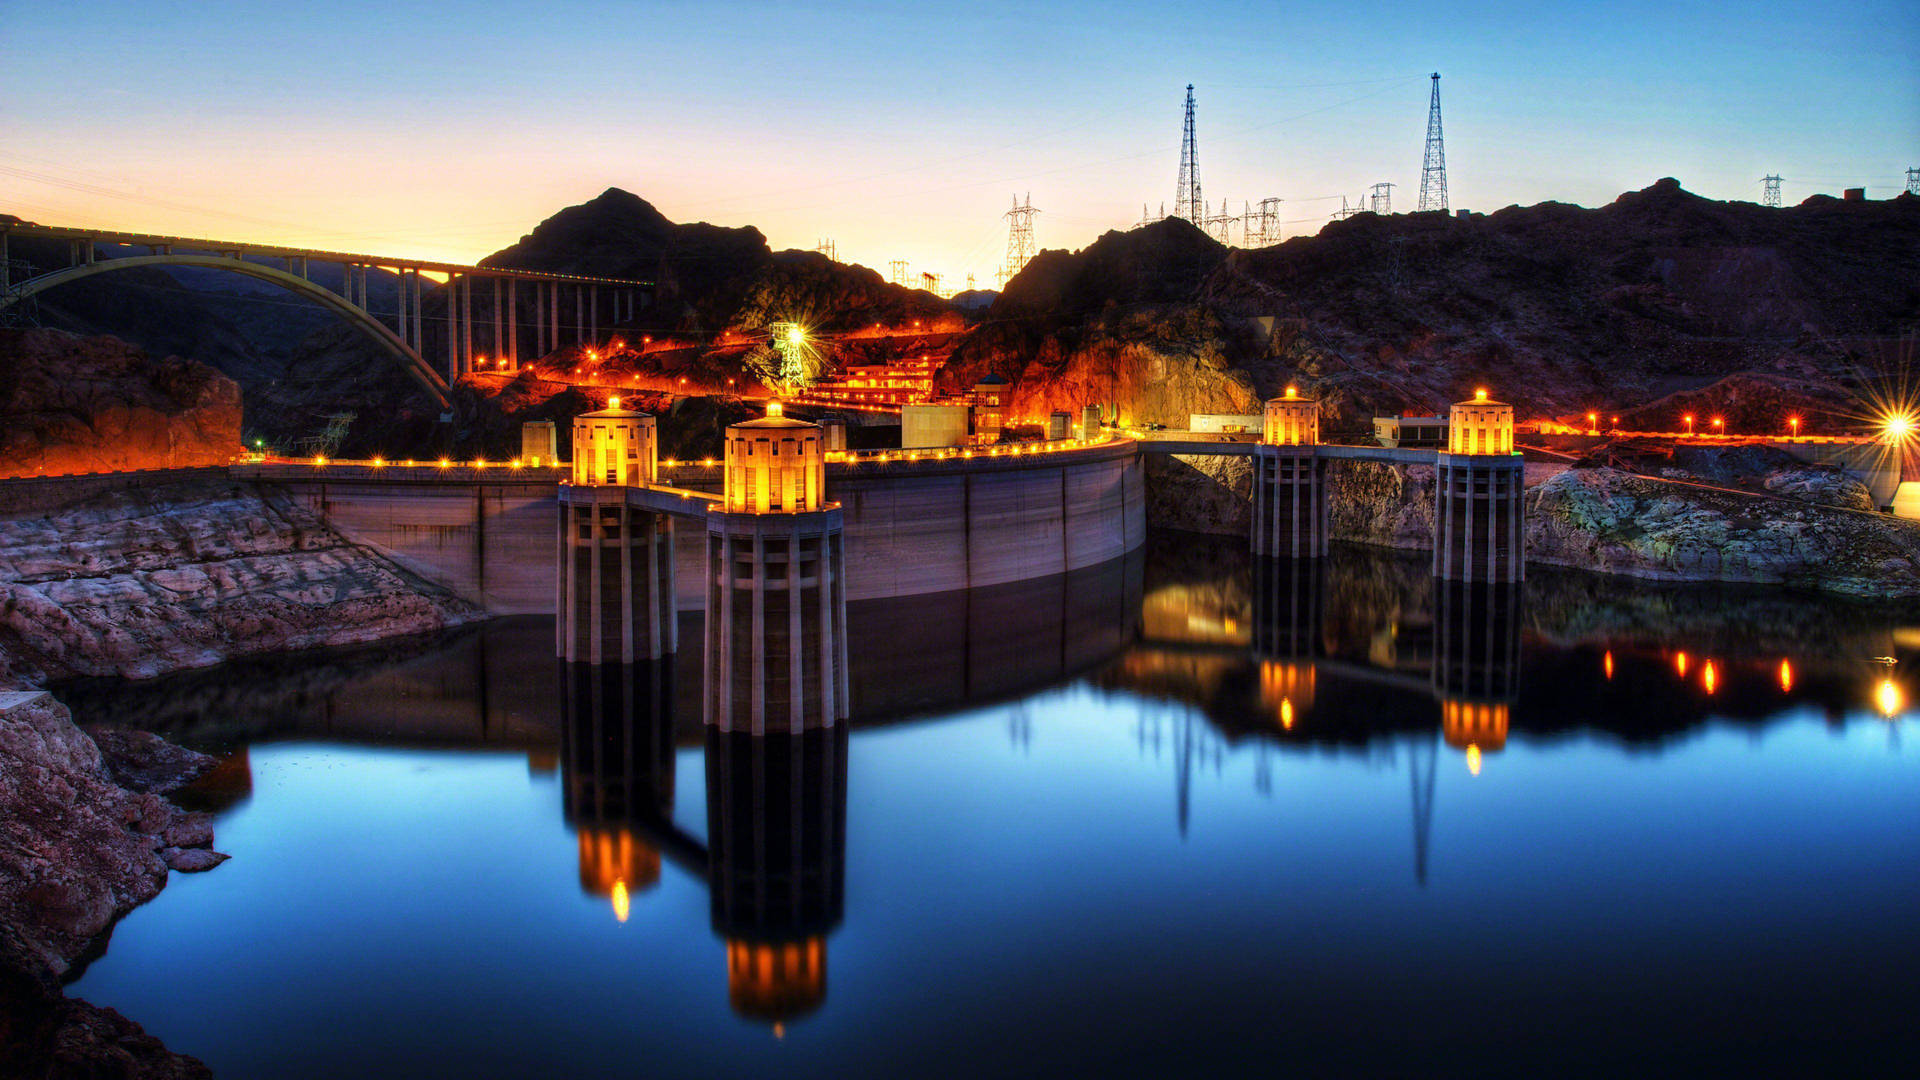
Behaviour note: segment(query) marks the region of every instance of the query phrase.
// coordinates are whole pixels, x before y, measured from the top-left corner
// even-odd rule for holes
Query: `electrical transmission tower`
[[[1420,212],[1449,210],[1449,204],[1442,130],[1439,73],[1433,73],[1430,110],[1418,207]]]
[[[820,240],[817,245],[815,251],[824,255],[830,260],[837,261],[836,253],[834,243],[830,238]]]
[[[1781,207],[1781,189],[1782,177],[1777,175],[1769,175],[1762,178],[1763,185],[1763,206],[1777,208]]]
[[[1361,207],[1349,205],[1346,196],[1341,195],[1342,207],[1331,215],[1330,219],[1344,220],[1361,211]]]
[[[1160,206],[1160,213],[1156,215],[1151,213],[1147,204],[1143,203],[1143,209],[1141,221],[1134,228],[1142,228],[1159,221],[1164,220],[1167,216],[1164,200]]]
[[[1174,216],[1185,218],[1198,227],[1205,228],[1206,207],[1202,199],[1202,190],[1197,165],[1195,133],[1195,106],[1192,83],[1187,85],[1183,141]]]
[[[1370,208],[1373,213],[1384,216],[1391,214],[1391,190],[1395,185],[1390,182],[1372,184],[1370,199]]]
[[[1910,167],[1906,170],[1906,193],[1920,196],[1920,168]]]
[[[1024,201],[1018,196],[1013,197],[1013,208],[1004,216],[1011,222],[1005,264],[999,276],[1002,287],[1021,271],[1036,252],[1033,234],[1033,214],[1040,212],[1032,207],[1029,193]]]
[[[1281,239],[1278,222],[1278,207],[1281,200],[1276,196],[1261,199],[1257,209],[1248,212],[1243,229],[1243,244],[1249,249],[1277,244]]]
[[[889,261],[891,283],[898,286],[905,286],[908,261],[903,259],[894,259]]]
[[[1231,246],[1231,228],[1239,219],[1230,213],[1227,199],[1222,199],[1217,212],[1203,216],[1203,229],[1223,245]]]

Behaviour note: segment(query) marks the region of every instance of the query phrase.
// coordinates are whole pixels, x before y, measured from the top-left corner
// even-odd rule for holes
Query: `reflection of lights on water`
[[[1478,744],[1468,746],[1466,753],[1466,763],[1470,775],[1477,776],[1481,773],[1482,759],[1482,753]]]
[[[1675,654],[1674,662],[1676,671],[1679,676],[1683,678],[1687,675],[1689,667],[1689,658],[1687,653],[1683,651]]]
[[[1778,682],[1783,693],[1790,693],[1792,689],[1794,680],[1794,673],[1790,660],[1782,658],[1778,670]]]
[[[624,881],[616,881],[611,892],[612,907],[617,921],[623,923],[627,921],[630,913],[630,898],[628,889]]]
[[[1905,708],[1905,696],[1902,688],[1890,677],[1882,680],[1876,689],[1875,698],[1876,705],[1883,717],[1890,719],[1897,717]]]
[[[1284,729],[1290,730],[1294,722],[1294,707],[1290,698],[1283,698],[1280,707],[1280,718]]]
[[[1717,688],[1717,669],[1715,663],[1711,660],[1707,660],[1703,668],[1702,679],[1705,692],[1710,695],[1715,693]]]
[[[1614,675],[1614,659],[1610,649],[1603,655],[1603,671],[1606,679],[1611,680]]]

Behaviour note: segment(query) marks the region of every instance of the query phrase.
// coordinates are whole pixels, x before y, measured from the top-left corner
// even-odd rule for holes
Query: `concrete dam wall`
[[[1132,442],[1041,455],[828,465],[828,492],[844,508],[848,601],[941,593],[1043,578],[1099,565],[1140,548],[1146,528],[1144,474]],[[343,534],[482,605],[495,614],[554,614],[556,597],[557,471],[388,466],[376,474],[364,467],[270,463],[234,465],[235,478],[277,484],[304,501]],[[675,519],[678,607],[696,611],[704,605],[705,525],[699,518]],[[678,487],[718,490],[718,466],[663,466],[660,479]]]

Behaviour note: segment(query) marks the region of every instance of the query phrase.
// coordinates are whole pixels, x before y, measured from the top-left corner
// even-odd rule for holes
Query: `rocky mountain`
[[[1360,214],[1270,248],[1228,251],[1177,219],[1104,237],[1079,253],[1045,252],[1016,277],[954,358],[946,382],[961,387],[990,370],[1017,381],[1014,411],[1030,414],[1099,400],[1118,404],[1123,419],[1181,424],[1189,412],[1238,412],[1295,379],[1320,391],[1335,424],[1357,429],[1374,412],[1431,412],[1486,384],[1528,416],[1579,416],[1592,409],[1618,413],[1682,392],[1703,412],[1730,405],[1729,395],[1701,391],[1736,373],[1797,387],[1796,403],[1828,404],[1806,417],[1811,431],[1858,394],[1863,370],[1907,355],[1920,308],[1920,197],[1852,203],[1819,196],[1787,210],[1706,200],[1667,179],[1593,210],[1552,202],[1472,216]]]
[[[772,251],[758,228],[671,222],[642,197],[611,187],[591,201],[559,211],[514,245],[481,259],[481,265],[647,280],[656,283],[656,304],[635,322],[636,329],[691,335],[711,335],[738,329],[756,329],[771,321],[798,320],[811,327],[831,331],[952,315],[952,307],[930,294],[889,284],[869,268],[838,263],[817,252]]]
[[[223,464],[241,451],[241,393],[236,383],[204,363],[171,356],[158,360],[114,337],[81,337],[58,330],[0,328],[0,476],[24,476]]]

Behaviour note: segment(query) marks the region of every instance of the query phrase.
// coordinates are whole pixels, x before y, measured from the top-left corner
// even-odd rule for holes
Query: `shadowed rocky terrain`
[[[171,356],[158,360],[118,339],[102,336],[84,338],[57,330],[0,328],[0,476],[34,476],[224,464],[241,451],[240,389],[236,383],[206,364]]]

